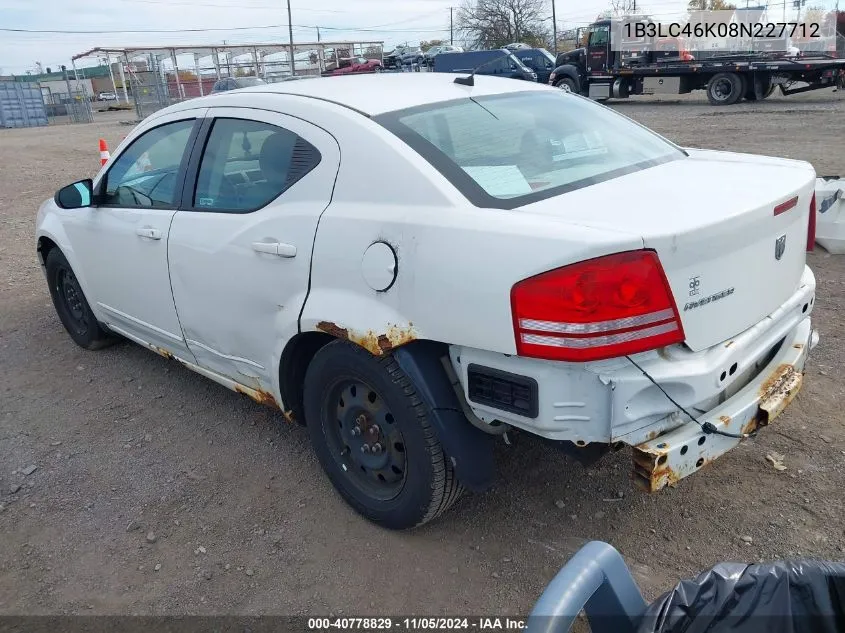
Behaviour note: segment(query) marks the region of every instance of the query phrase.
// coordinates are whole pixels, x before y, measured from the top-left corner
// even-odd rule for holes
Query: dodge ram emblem
[[[785,252],[786,246],[786,235],[783,235],[776,239],[775,248],[775,259],[780,260]]]

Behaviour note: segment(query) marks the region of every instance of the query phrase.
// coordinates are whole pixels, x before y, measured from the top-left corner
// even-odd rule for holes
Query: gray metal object
[[[682,77],[646,77],[643,81],[643,94],[680,94],[682,87]]]
[[[634,633],[648,606],[619,552],[606,542],[593,541],[588,543],[572,557],[549,584],[535,605],[530,615],[525,629],[525,633],[564,633],[568,631],[581,611],[586,613],[592,633]]]
[[[0,127],[5,128],[31,127],[48,125],[48,119],[39,84],[32,82],[22,83],[24,82],[0,81]]]

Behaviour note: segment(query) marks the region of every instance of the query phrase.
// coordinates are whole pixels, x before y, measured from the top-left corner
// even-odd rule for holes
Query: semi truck
[[[786,95],[839,86],[845,76],[845,60],[828,54],[814,52],[801,55],[757,51],[715,55],[700,59],[684,49],[681,41],[675,54],[668,54],[665,46],[650,46],[646,41],[639,50],[630,46],[623,50],[611,50],[611,20],[600,20],[587,27],[584,46],[556,56],[556,67],[550,76],[549,84],[567,91],[575,92],[601,101],[645,94],[684,94],[697,90],[705,90],[711,105],[731,105],[741,100],[758,101],[766,98],[777,90]]]

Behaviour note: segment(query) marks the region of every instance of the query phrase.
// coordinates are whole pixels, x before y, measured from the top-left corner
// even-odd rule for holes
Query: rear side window
[[[474,204],[485,207],[513,208],[685,156],[682,150],[648,130],[611,110],[580,97],[550,90],[524,92],[443,102],[381,115],[375,119],[411,146],[445,176]]]
[[[320,163],[320,155],[317,149],[293,132],[264,122],[239,119],[219,118],[214,123],[202,156],[192,205],[198,210],[238,213],[247,213],[265,206],[284,192]]]

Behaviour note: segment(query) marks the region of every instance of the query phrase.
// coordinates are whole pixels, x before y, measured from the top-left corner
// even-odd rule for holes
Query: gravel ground
[[[819,251],[809,257],[819,281],[816,322],[822,337],[809,365],[803,391],[777,423],[674,489],[647,497],[631,488],[629,456],[625,450],[587,469],[528,437],[497,455],[501,474],[493,492],[465,497],[446,517],[412,533],[387,533],[355,515],[335,493],[320,470],[302,427],[286,425],[281,416],[128,342],[94,354],[75,347],[56,318],[35,255],[33,235],[36,207],[61,185],[96,172],[98,137],[114,146],[128,131],[120,114],[98,115],[94,124],[0,131],[0,528],[0,614],[524,614],[562,564],[584,541],[601,538],[620,549],[650,599],[682,579],[723,560],[752,561],[802,556],[836,560],[845,558],[842,491],[845,487],[845,432],[840,409],[844,387],[834,368],[845,365],[842,311],[845,260]],[[826,92],[721,108],[708,107],[700,97],[632,100],[613,107],[681,144],[811,160],[820,174],[845,174],[845,153],[835,141],[845,136],[845,97]],[[777,472],[764,459],[771,450],[784,454],[787,471]]]

